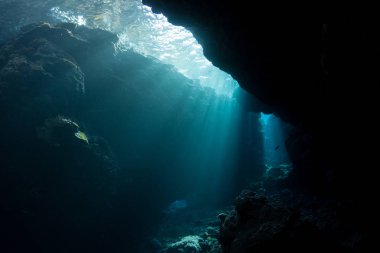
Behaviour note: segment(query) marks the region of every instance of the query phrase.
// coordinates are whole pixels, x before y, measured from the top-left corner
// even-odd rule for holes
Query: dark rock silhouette
[[[373,155],[369,149],[360,149],[367,146],[372,134],[375,130],[372,124],[363,123],[359,118],[370,118],[375,107],[374,88],[379,82],[379,16],[369,6],[346,5],[343,11],[337,11],[326,5],[300,5],[285,3],[275,5],[261,1],[250,4],[242,0],[233,2],[212,0],[211,1],[143,0],[144,4],[151,6],[154,12],[163,13],[174,24],[183,26],[191,31],[203,47],[205,55],[214,64],[232,75],[242,87],[257,98],[251,99],[251,110],[272,113],[293,124],[297,128],[287,141],[287,147],[292,156],[295,170],[293,171],[294,181],[300,188],[317,193],[335,194],[350,198],[360,199],[361,193],[369,192],[366,173],[359,175],[353,167],[371,167]],[[361,185],[354,189],[351,185]],[[258,103],[258,98],[263,104]]]
[[[335,252],[360,252],[360,248],[363,241],[357,240],[357,228],[348,225],[341,221],[352,209],[343,210],[339,208],[338,214],[331,211],[337,210],[335,205],[324,200],[313,200],[308,197],[302,199],[300,196],[294,196],[287,194],[274,195],[270,198],[262,196],[251,191],[245,190],[235,199],[235,209],[228,214],[221,224],[219,237],[219,241],[222,246],[223,252],[234,253],[290,251],[293,252],[321,252],[327,250],[331,250]],[[345,230],[345,234],[342,238],[342,230]]]

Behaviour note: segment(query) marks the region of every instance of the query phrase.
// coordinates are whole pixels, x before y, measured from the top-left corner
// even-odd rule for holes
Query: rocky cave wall
[[[365,151],[366,142],[371,136],[372,124],[362,123],[361,118],[372,117],[370,112],[375,106],[374,87],[379,84],[379,44],[380,40],[379,25],[379,18],[369,7],[366,9],[348,4],[336,10],[322,4],[312,5],[253,2],[248,5],[246,1],[240,0],[234,2],[213,0],[209,1],[197,0],[190,1],[168,0],[143,0],[144,4],[152,6],[154,12],[164,13],[173,24],[184,26],[191,31],[203,47],[205,56],[214,64],[232,75],[242,87],[264,103],[260,106],[252,100],[254,106],[251,110],[257,110],[275,114],[295,125],[296,129],[287,141],[288,150],[295,166],[293,183],[318,192],[346,194],[357,194],[358,188],[353,189],[352,185],[364,185],[368,177],[357,172],[353,167],[362,166],[370,159],[369,151]]]

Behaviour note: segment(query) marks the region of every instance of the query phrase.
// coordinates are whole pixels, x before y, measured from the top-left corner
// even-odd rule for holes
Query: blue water
[[[277,117],[273,115],[261,113],[260,116],[260,121],[263,140],[264,162],[265,160],[266,167],[280,167],[278,166],[289,164],[290,160],[288,156],[286,151],[286,147],[285,143],[288,130],[287,128],[287,124]]]

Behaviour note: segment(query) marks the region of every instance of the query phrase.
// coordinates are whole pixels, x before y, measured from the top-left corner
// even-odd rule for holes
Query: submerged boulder
[[[42,24],[31,27],[12,40],[5,44],[0,50],[0,102],[3,116],[15,113],[16,109],[18,113],[29,114],[32,110],[36,119],[40,120],[56,114],[74,114],[79,101],[85,93],[84,74],[81,68],[75,59],[57,43],[57,40],[63,42],[70,34],[66,29],[53,27],[47,24]],[[59,38],[54,40],[45,35],[54,30]]]
[[[354,226],[347,227],[347,224],[340,223],[341,219],[346,219],[347,213],[353,212],[351,208],[341,212],[340,217],[336,213],[337,207],[326,200],[317,200],[307,196],[286,196],[274,195],[269,197],[261,196],[251,191],[245,190],[236,198],[234,210],[222,216],[220,229],[220,233],[218,239],[222,246],[223,252],[228,253],[271,252],[281,251],[298,252],[322,252],[327,250],[331,250],[335,252],[353,252],[354,247],[359,247],[359,241],[348,243],[356,234]],[[352,245],[347,247],[348,244]]]

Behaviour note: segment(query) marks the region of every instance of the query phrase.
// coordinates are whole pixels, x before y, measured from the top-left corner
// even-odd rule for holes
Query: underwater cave
[[[380,18],[368,9],[347,6],[347,11],[336,12],[324,6],[293,6],[288,3],[277,6],[254,2],[248,7],[244,1],[118,0],[0,0],[0,180],[0,252],[40,252],[236,253],[292,251],[297,252],[369,252],[373,219],[371,171],[364,172],[359,169],[373,167],[372,156],[367,150],[367,141],[372,139],[372,125],[363,124],[362,118],[370,119],[375,94],[372,90],[379,82]]]

